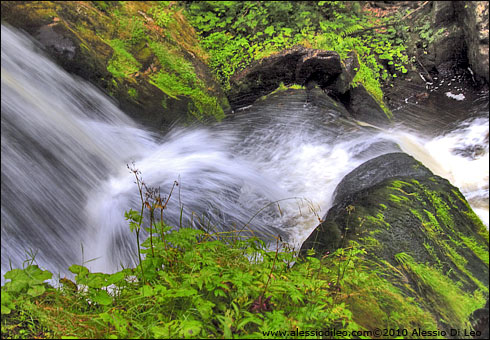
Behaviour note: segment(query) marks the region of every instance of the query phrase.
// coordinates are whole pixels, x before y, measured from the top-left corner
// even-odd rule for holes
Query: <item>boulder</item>
[[[353,118],[375,125],[385,125],[390,123],[390,119],[385,112],[374,98],[365,88],[362,84],[358,84],[357,86],[350,89],[342,99],[342,101],[345,105]]]
[[[342,70],[342,64],[340,61],[340,56],[335,51],[329,51],[310,49],[305,49],[306,53],[299,58],[295,72],[295,83],[302,85],[306,84],[309,81],[316,81],[322,88],[329,84],[341,74]]]
[[[476,310],[472,313],[471,317],[472,325],[474,329],[477,334],[474,338],[481,339],[489,339],[489,301],[488,298],[484,307]]]
[[[461,25],[463,28],[467,49],[467,56],[470,66],[474,73],[476,78],[481,82],[489,83],[489,3],[486,1],[467,1],[462,3],[462,12]]]
[[[177,120],[209,119],[214,120],[224,118],[224,112],[229,110],[227,99],[206,64],[205,54],[199,46],[194,29],[188,24],[182,13],[169,10],[170,20],[165,27],[156,23],[155,3],[147,2],[130,3],[116,2],[92,2],[88,1],[68,2],[55,2],[3,1],[1,14],[2,22],[24,30],[36,39],[49,55],[68,72],[75,74],[92,83],[117,100],[123,110],[137,120],[155,129],[165,129]]]
[[[404,153],[401,152],[397,153],[391,153],[382,157],[371,159],[352,171],[343,178],[336,188],[334,195],[334,205],[346,199],[350,195],[367,188],[369,188],[387,179],[402,177],[408,177],[416,179],[424,178],[432,176],[432,172],[412,157]]]
[[[414,303],[431,313],[434,322],[449,333],[450,328],[463,329],[469,325],[471,313],[485,303],[489,282],[488,255],[488,231],[459,191],[446,180],[433,174],[413,157],[399,153],[383,155],[364,163],[344,178],[338,187],[333,207],[328,212],[320,225],[316,228],[302,245],[301,251],[304,255],[308,249],[315,249],[317,257],[322,257],[338,249],[356,245],[366,250],[364,265],[372,270],[381,271],[383,279],[399,289],[406,295],[414,299]],[[360,304],[351,308],[365,308]]]
[[[336,77],[334,81],[329,84],[328,83],[323,85],[326,91],[338,97],[339,97],[348,92],[350,89],[352,81],[360,67],[358,58],[356,52],[350,52],[346,59],[342,60],[341,64],[342,70],[340,74]]]
[[[311,82],[315,82],[323,89],[335,95],[342,95],[347,92],[359,66],[355,53],[342,62],[337,52],[306,48],[302,46],[296,46],[254,62],[245,69],[233,75],[230,81],[231,89],[227,93],[229,101],[234,110],[251,104],[257,99],[273,91],[282,83],[287,86],[293,84],[306,85]]]

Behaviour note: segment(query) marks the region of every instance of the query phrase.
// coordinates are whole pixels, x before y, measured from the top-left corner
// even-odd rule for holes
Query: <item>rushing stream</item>
[[[390,130],[364,126],[340,118],[338,112],[325,110],[306,102],[305,91],[299,90],[277,93],[247,109],[239,112],[221,123],[206,127],[175,127],[164,135],[146,129],[131,120],[107,97],[90,84],[67,73],[51,61],[26,37],[13,29],[2,26],[1,55],[1,241],[2,275],[10,267],[20,267],[29,253],[36,254],[36,260],[43,267],[62,274],[69,265],[98,258],[86,264],[93,270],[114,271],[120,264],[127,265],[134,261],[136,236],[130,232],[123,212],[139,206],[139,195],[134,176],[126,167],[133,162],[147,185],[160,188],[162,195],[169,193],[175,181],[180,184],[175,188],[165,213],[166,223],[179,226],[181,208],[184,213],[183,226],[197,226],[221,230],[247,228],[266,238],[279,235],[297,246],[307,237],[331,205],[332,194],[343,176],[367,160],[385,153],[402,150],[414,156],[436,173],[448,179],[461,190],[484,222],[488,225],[488,94],[466,104],[473,112],[466,121],[448,123],[437,135],[423,131],[423,118],[419,128],[400,122]],[[395,114],[403,117],[403,108]]]

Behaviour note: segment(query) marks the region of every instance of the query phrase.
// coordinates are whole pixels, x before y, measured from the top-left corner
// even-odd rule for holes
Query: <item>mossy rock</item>
[[[230,108],[225,96],[206,64],[208,57],[198,44],[196,33],[186,20],[181,11],[170,3],[146,2],[107,2],[85,1],[74,2],[26,1],[2,1],[2,21],[28,32],[44,46],[49,54],[65,69],[91,82],[113,97],[119,102],[122,109],[136,119],[157,129],[165,128],[178,119],[191,120],[220,120]],[[175,83],[170,93],[153,81],[158,74],[164,74]],[[150,45],[158,45],[160,49],[168,52],[175,62],[169,65],[162,62]]]
[[[447,331],[451,328],[470,328],[469,320],[472,312],[483,306],[488,296],[489,275],[488,230],[474,213],[461,193],[445,179],[434,175],[418,161],[407,155],[397,153],[383,155],[365,163],[345,177],[334,204],[321,223],[302,245],[302,253],[313,247],[318,257],[342,247],[347,247],[354,241],[367,251],[365,258],[368,268],[381,270],[383,279],[400,290],[424,310],[429,311],[439,328]],[[393,163],[397,158],[403,165],[391,166],[392,172],[382,165]],[[356,188],[352,173],[360,180]],[[369,313],[368,309],[360,308],[359,313]]]

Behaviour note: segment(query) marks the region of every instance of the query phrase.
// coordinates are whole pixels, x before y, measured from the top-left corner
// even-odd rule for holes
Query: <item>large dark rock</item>
[[[462,25],[464,32],[467,49],[467,56],[470,66],[474,73],[477,80],[483,81],[488,84],[489,80],[489,3],[486,1],[466,1],[461,4],[462,8],[462,15],[460,21]]]
[[[390,119],[383,110],[380,105],[366,89],[363,85],[359,84],[354,88],[351,88],[349,92],[344,97],[342,101],[344,102],[347,109],[354,118],[375,125],[385,125],[390,123]]]
[[[316,256],[321,257],[338,249],[351,246],[353,241],[366,250],[364,265],[383,273],[383,278],[414,299],[415,303],[430,313],[441,329],[464,328],[469,323],[473,298],[483,302],[479,291],[488,293],[489,278],[488,259],[488,230],[474,213],[458,189],[442,178],[434,175],[413,157],[396,153],[380,156],[365,163],[346,176],[339,186],[334,204],[322,221],[302,245],[302,254],[312,247],[316,252]],[[462,311],[463,300],[466,310]]]
[[[472,313],[471,318],[473,328],[478,334],[473,338],[482,339],[489,339],[489,301],[488,298],[484,307],[476,310]]]
[[[322,88],[336,95],[342,95],[348,91],[351,82],[359,66],[355,53],[342,62],[337,52],[312,49],[301,46],[296,46],[268,57],[256,61],[244,70],[233,75],[230,81],[231,89],[227,93],[230,104],[235,109],[252,104],[256,99],[268,94],[277,88],[283,82],[286,86],[294,84],[305,85],[313,81]]]
[[[425,178],[433,175],[432,172],[412,157],[404,153],[401,152],[397,153],[392,153],[369,160],[346,175],[338,185],[334,194],[334,205],[346,199],[346,197],[364,189],[371,187],[387,179],[402,177],[409,177],[414,179]]]
[[[226,97],[203,59],[195,32],[182,15],[175,13],[170,24],[164,29],[155,23],[152,17],[154,2],[136,2],[138,3],[74,1],[61,2],[43,1],[2,1],[1,21],[24,30],[36,39],[49,55],[64,69],[89,81],[117,100],[123,110],[139,121],[157,129],[165,129],[178,119],[220,119],[229,108]],[[155,80],[164,73],[176,82],[183,78],[179,71],[188,75],[190,69],[196,79],[193,84],[184,82],[165,88]],[[175,65],[190,65],[182,70],[170,67],[164,59],[163,53],[150,46],[159,46],[174,59],[180,61]],[[128,61],[134,58],[133,63],[137,65],[135,72],[129,72]],[[124,51],[115,49],[115,41],[124,43]],[[137,28],[144,31],[144,35],[137,36]],[[186,88],[179,92],[179,86]],[[177,73],[177,77],[171,77]]]

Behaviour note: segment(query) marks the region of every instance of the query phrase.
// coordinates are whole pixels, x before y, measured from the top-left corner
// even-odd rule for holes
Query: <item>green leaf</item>
[[[27,293],[31,296],[34,297],[41,295],[45,292],[45,287],[42,285],[35,285],[29,289]]]
[[[154,291],[152,287],[147,285],[143,285],[140,289],[140,292],[142,296],[147,297],[152,296],[154,295]]]
[[[15,308],[15,305],[12,300],[12,296],[6,291],[3,290],[1,293],[1,314],[10,314],[11,310],[11,309]]]
[[[111,296],[104,290],[98,290],[91,298],[93,301],[99,304],[103,305],[107,305],[112,304],[113,300]]]
[[[44,271],[40,269],[37,265],[30,265],[25,269],[25,273],[34,281],[38,283],[40,283],[44,282],[44,281],[52,278],[52,273],[46,270]]]
[[[267,27],[264,31],[264,33],[270,36],[272,36],[274,34],[275,30],[273,26],[271,25]]]
[[[106,284],[108,285],[121,283],[121,281],[124,281],[125,277],[124,273],[122,272],[116,272],[118,273],[111,274],[107,280]]]
[[[72,273],[76,274],[80,277],[82,277],[86,276],[89,272],[89,271],[86,267],[78,265],[73,265],[69,267],[69,269]]]
[[[198,321],[194,320],[186,320],[182,322],[181,322],[179,335],[186,338],[191,336],[195,337],[195,336],[199,335],[200,332],[202,327],[202,323]]]
[[[1,314],[10,314],[11,310],[11,309],[6,306],[2,304],[1,307]]]
[[[100,288],[105,287],[108,285],[106,281],[106,279],[108,276],[108,274],[102,273],[89,273],[86,278],[79,283],[81,283],[86,284],[88,287],[93,288]]]

